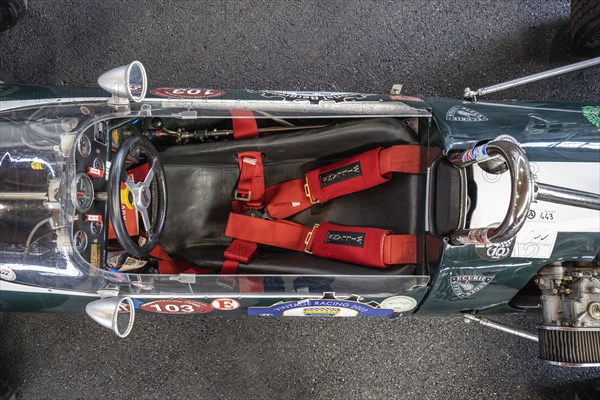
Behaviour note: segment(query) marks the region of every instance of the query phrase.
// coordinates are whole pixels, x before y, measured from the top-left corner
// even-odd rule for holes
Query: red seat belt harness
[[[383,229],[343,226],[325,222],[308,227],[283,219],[306,209],[317,203],[324,203],[338,197],[372,188],[390,180],[393,172],[417,174],[424,172],[421,166],[422,147],[415,145],[398,145],[387,148],[377,148],[326,166],[309,171],[304,178],[288,181],[272,186],[265,191],[261,153],[255,152],[239,153],[238,158],[240,177],[232,205],[235,212],[230,214],[225,235],[235,239],[226,251],[222,273],[235,273],[240,262],[248,264],[256,252],[256,243],[309,253],[318,257],[333,259],[378,268],[385,268],[395,264],[409,264],[417,262],[416,235],[395,235],[391,231]],[[276,220],[268,220],[241,215],[250,210],[264,207],[267,215]]]
[[[285,182],[268,188],[266,194],[267,202],[266,209],[269,215],[274,218],[286,218],[312,206],[317,203],[324,203],[338,197],[368,189],[384,183],[390,180],[393,172],[417,174],[424,172],[420,166],[422,147],[415,145],[398,145],[386,149],[380,148],[374,149],[346,159],[328,166],[315,169],[308,172],[304,178]]]
[[[391,231],[384,229],[342,226],[326,222],[307,227],[287,220],[265,220],[238,214],[230,213],[225,235],[240,240],[262,244],[297,251],[302,251],[318,257],[333,259],[378,268],[385,268],[395,264],[412,264],[417,262],[417,252],[416,235],[393,235]]]

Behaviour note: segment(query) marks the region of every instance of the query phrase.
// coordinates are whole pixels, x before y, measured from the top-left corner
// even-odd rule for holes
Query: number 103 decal
[[[211,312],[214,308],[210,305],[199,301],[182,299],[166,299],[162,300],[159,300],[144,304],[139,307],[146,312],[165,314],[177,314],[181,315],[188,314],[201,314]]]

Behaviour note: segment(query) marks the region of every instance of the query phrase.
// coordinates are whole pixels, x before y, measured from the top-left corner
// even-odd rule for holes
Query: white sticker
[[[292,207],[297,207],[301,205],[301,203],[299,202],[292,202]]]
[[[230,311],[238,309],[240,306],[240,302],[234,299],[226,298],[220,298],[216,299],[211,302],[211,306],[215,309],[220,310]]]
[[[380,304],[380,308],[385,309],[392,309],[394,312],[401,313],[409,311],[413,309],[417,306],[417,302],[414,298],[407,296],[394,296],[386,299]]]
[[[5,266],[0,266],[0,279],[8,281],[12,281],[16,280],[16,275],[14,271],[9,267]]]
[[[559,210],[542,210],[530,209],[527,215],[527,222],[546,223],[559,223]]]
[[[147,264],[147,261],[142,260],[131,257],[128,257],[123,264],[119,269],[119,272],[126,272],[138,269],[142,267]]]
[[[511,257],[524,258],[550,258],[557,238],[557,232],[550,228],[545,228],[537,226],[529,227],[526,224],[518,234],[516,239],[516,243]]]

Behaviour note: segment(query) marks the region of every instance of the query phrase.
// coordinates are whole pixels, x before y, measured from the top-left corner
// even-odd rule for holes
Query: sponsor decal
[[[334,292],[328,292],[320,299],[305,299],[297,301],[283,302],[277,303],[269,307],[252,307],[248,308],[248,316],[287,316],[310,317],[353,317],[360,316],[383,317],[390,317],[395,312],[391,309],[384,309],[376,302],[363,303],[361,297],[353,295],[346,298],[336,298]]]
[[[381,303],[380,307],[384,309],[390,309],[397,313],[401,313],[409,311],[413,309],[417,306],[417,302],[414,298],[407,296],[394,296],[386,299]]]
[[[476,245],[475,248],[476,253],[481,259],[489,261],[498,261],[507,258],[512,254],[516,239],[513,238],[507,241],[499,243],[495,243],[483,245]]]
[[[0,266],[0,279],[8,281],[15,281],[16,279],[16,275],[14,271],[9,267],[5,266]]]
[[[479,162],[486,160],[490,158],[487,152],[487,144],[483,144],[483,145],[475,147],[471,149],[464,152],[462,156],[462,162],[466,163],[475,160]]]
[[[488,118],[479,112],[463,106],[455,105],[448,110],[446,116],[447,121],[473,122],[477,122],[488,121]]]
[[[325,243],[341,245],[364,248],[365,232],[356,232],[334,231],[328,231],[325,239]]]
[[[488,285],[493,279],[493,277],[488,277],[480,275],[460,275],[450,277],[450,281],[453,292],[461,299],[467,298],[478,292]]]
[[[162,314],[175,314],[179,315],[192,314],[202,314],[211,312],[214,308],[210,305],[199,301],[183,299],[165,299],[161,300],[157,300],[149,303],[142,304],[140,307],[143,311]]]
[[[203,98],[201,99],[217,97],[224,95],[226,91],[215,89],[191,88],[157,88],[152,90],[151,89],[151,93],[158,96],[170,98],[188,99],[192,99]]]
[[[335,169],[324,173],[319,175],[320,185],[321,187],[325,187],[333,184],[338,183],[351,178],[362,176],[362,172],[360,162],[358,161]]]
[[[600,129],[600,106],[584,106],[583,108],[582,106],[582,111],[585,118],[593,125]]]
[[[323,101],[346,102],[364,99],[374,95],[370,94],[350,92],[333,92],[311,91],[248,91],[252,93],[258,93],[263,97],[276,100],[293,101],[308,101],[317,103]]]
[[[240,302],[234,299],[224,298],[220,298],[213,300],[210,305],[215,309],[218,310],[230,311],[238,309],[240,306]]]
[[[399,101],[407,101],[420,102],[424,102],[424,100],[420,98],[411,96],[397,95],[389,95],[390,100]]]

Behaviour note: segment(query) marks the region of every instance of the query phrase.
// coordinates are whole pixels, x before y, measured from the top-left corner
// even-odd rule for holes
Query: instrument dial
[[[92,148],[90,140],[87,136],[83,135],[81,135],[77,143],[77,148],[80,155],[84,158],[88,157],[91,153]]]
[[[96,236],[100,234],[102,230],[103,226],[103,225],[102,221],[92,221],[94,222],[90,222],[90,231]]]
[[[104,166],[105,166],[103,160],[99,158],[95,158],[93,161],[92,165],[94,169],[95,168],[100,170],[104,170],[105,169]]]
[[[79,230],[74,234],[73,239],[73,245],[75,248],[79,253],[83,252],[86,248],[88,244],[88,239],[86,234],[83,230]]]
[[[94,198],[94,190],[92,182],[90,178],[85,173],[81,173],[75,176],[72,186],[72,200],[77,210],[82,213],[86,212],[91,206],[93,202]]]

